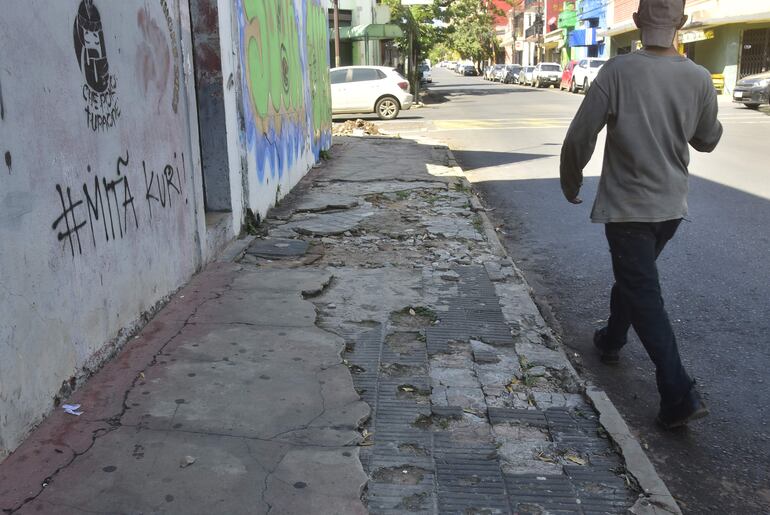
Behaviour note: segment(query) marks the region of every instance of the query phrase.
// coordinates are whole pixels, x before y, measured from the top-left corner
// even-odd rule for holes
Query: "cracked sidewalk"
[[[197,275],[117,356],[66,401],[81,404],[85,414],[77,418],[56,410],[0,468],[0,508],[11,513],[519,513],[678,513],[677,506],[606,397],[583,384],[533,302],[525,279],[505,254],[479,204],[446,147],[391,138],[338,138],[329,162],[312,171],[261,225],[261,237],[243,243],[235,262],[218,262]]]

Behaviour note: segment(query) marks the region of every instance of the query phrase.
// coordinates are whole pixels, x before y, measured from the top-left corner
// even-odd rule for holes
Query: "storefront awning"
[[[558,29],[545,34],[543,43],[545,49],[549,50],[554,49],[559,49],[564,47],[566,43],[567,31],[564,29]]]
[[[558,43],[564,40],[567,32],[563,29],[558,29],[547,33],[544,37],[544,44],[554,43]]]
[[[368,24],[349,27],[340,27],[340,39],[359,40],[386,40],[399,38],[403,36],[403,31],[398,25],[392,24]],[[334,30],[330,30],[331,38],[334,38]]]

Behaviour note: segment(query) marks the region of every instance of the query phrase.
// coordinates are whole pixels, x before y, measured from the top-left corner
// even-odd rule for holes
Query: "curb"
[[[678,504],[657,472],[638,441],[633,435],[617,409],[604,391],[594,386],[587,384],[575,373],[585,390],[585,394],[599,414],[600,422],[616,445],[625,462],[626,470],[637,482],[644,492],[628,512],[638,515],[682,514]],[[508,255],[494,228],[479,198],[473,190],[472,185],[459,165],[451,149],[444,144],[449,157],[450,165],[461,173],[459,178],[470,193],[472,210],[480,217],[486,237],[494,249],[495,254],[508,259],[531,292],[525,277]]]

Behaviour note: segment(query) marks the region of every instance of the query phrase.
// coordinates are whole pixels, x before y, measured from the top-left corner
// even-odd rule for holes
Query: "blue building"
[[[569,34],[569,46],[572,50],[572,58],[577,59],[589,57],[609,57],[603,38],[597,34],[607,28],[606,16],[607,6],[607,0],[577,0],[576,11],[577,9],[578,25]]]

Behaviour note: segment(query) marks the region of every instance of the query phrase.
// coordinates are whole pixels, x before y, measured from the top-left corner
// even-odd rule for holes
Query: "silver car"
[[[518,84],[521,85],[528,85],[532,84],[533,77],[533,73],[536,67],[533,66],[524,66],[519,73]]]

